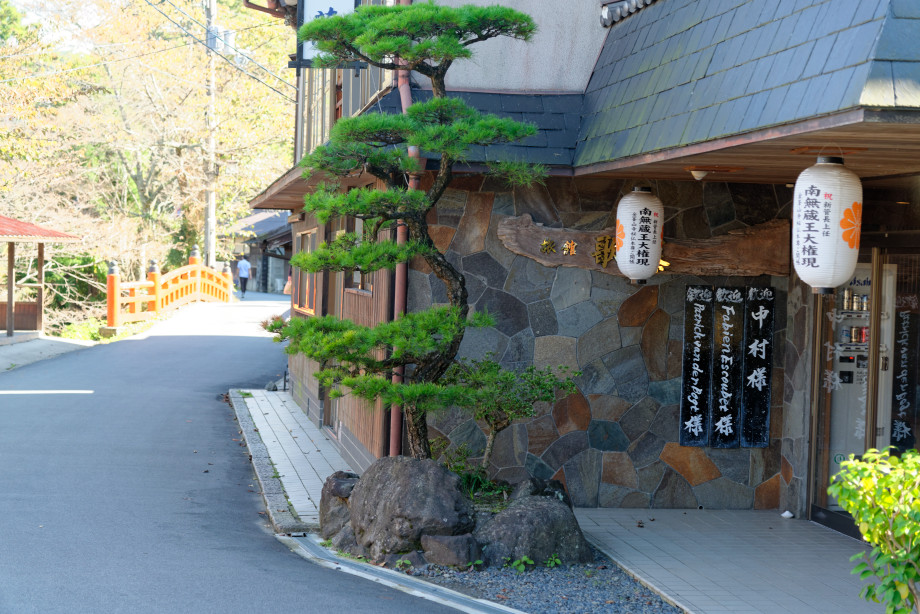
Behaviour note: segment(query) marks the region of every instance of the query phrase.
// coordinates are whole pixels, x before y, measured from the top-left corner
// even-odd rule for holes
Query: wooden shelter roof
[[[35,243],[56,242],[79,242],[81,238],[68,234],[0,215],[0,241],[27,242]]]

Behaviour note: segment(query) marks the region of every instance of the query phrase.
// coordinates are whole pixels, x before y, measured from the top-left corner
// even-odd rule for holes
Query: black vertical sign
[[[717,288],[715,293],[714,312],[713,374],[710,425],[710,446],[714,448],[735,448],[740,446],[740,417],[743,357],[744,297],[742,288]]]
[[[748,288],[745,303],[743,357],[743,381],[741,411],[741,447],[767,447],[769,443],[773,343],[775,298],[773,288]]]
[[[687,286],[684,316],[684,337],[682,367],[682,387],[681,392],[679,444],[685,446],[706,446],[709,442],[709,409],[711,397],[713,323],[713,288],[709,286]]]
[[[920,320],[920,297],[915,294],[899,294],[896,298],[894,329],[894,342],[891,423],[891,445],[902,451],[916,447],[916,435],[918,344],[918,320]]]

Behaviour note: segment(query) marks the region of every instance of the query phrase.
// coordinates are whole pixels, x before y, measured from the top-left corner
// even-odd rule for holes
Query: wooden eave
[[[372,183],[376,180],[372,175],[361,173],[345,177],[332,177],[324,173],[318,172],[313,173],[307,180],[303,178],[303,169],[298,166],[291,169],[277,179],[260,194],[248,202],[251,209],[267,209],[288,210],[294,212],[301,210],[304,205],[304,195],[313,192],[318,184],[324,181],[337,183],[343,188],[347,188],[365,185]]]
[[[777,184],[793,183],[800,172],[813,164],[818,155],[844,156],[846,167],[860,176],[864,183],[872,187],[905,188],[920,171],[920,109],[890,110],[857,108],[845,112],[750,132],[714,140],[576,168],[575,175],[688,181],[693,179],[687,167],[712,168],[701,181],[722,181],[744,183]]]

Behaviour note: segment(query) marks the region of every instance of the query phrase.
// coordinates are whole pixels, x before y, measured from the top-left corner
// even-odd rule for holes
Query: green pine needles
[[[299,30],[299,40],[312,41],[321,53],[316,64],[329,67],[356,61],[391,70],[411,69],[431,80],[432,98],[412,105],[404,115],[370,113],[337,121],[327,142],[303,158],[306,174],[321,173],[323,181],[305,200],[305,209],[321,223],[344,217],[363,220],[363,236],[348,232],[308,253],[296,254],[291,264],[307,271],[359,271],[366,274],[396,266],[414,257],[421,257],[446,287],[448,304],[368,328],[328,316],[296,320],[273,327],[282,338],[291,340],[288,352],[305,354],[322,365],[318,380],[339,395],[345,389],[362,398],[401,405],[406,416],[410,453],[419,458],[431,457],[424,413],[462,401],[460,388],[439,381],[453,363],[467,326],[491,325],[487,315],[470,318],[464,277],[435,247],[428,231],[427,216],[452,181],[454,164],[463,161],[470,147],[517,141],[536,134],[535,126],[479,112],[458,99],[446,96],[445,74],[453,62],[471,57],[470,45],[501,36],[528,41],[536,30],[531,17],[504,7],[444,7],[429,2],[402,6],[361,6],[352,14],[313,20]],[[491,170],[519,185],[542,179],[546,169],[508,160]],[[408,189],[411,177],[424,171],[423,159],[413,153],[420,150],[423,157],[436,159],[433,181],[426,191]],[[341,190],[336,181],[366,176],[370,187]],[[404,226],[408,239],[397,243],[394,229]],[[394,383],[391,378],[398,368],[405,370],[404,382]]]

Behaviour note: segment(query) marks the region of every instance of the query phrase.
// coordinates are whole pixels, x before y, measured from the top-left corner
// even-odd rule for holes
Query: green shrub
[[[887,614],[905,614],[913,611],[919,600],[917,581],[920,576],[920,453],[912,450],[904,453],[900,458],[891,455],[888,450],[882,452],[870,449],[858,460],[852,455],[842,463],[842,469],[827,490],[855,520],[864,539],[873,546],[870,552],[856,554],[851,560],[862,560],[853,570],[864,580],[876,576],[880,583],[865,586],[860,594],[867,600],[885,603]]]

